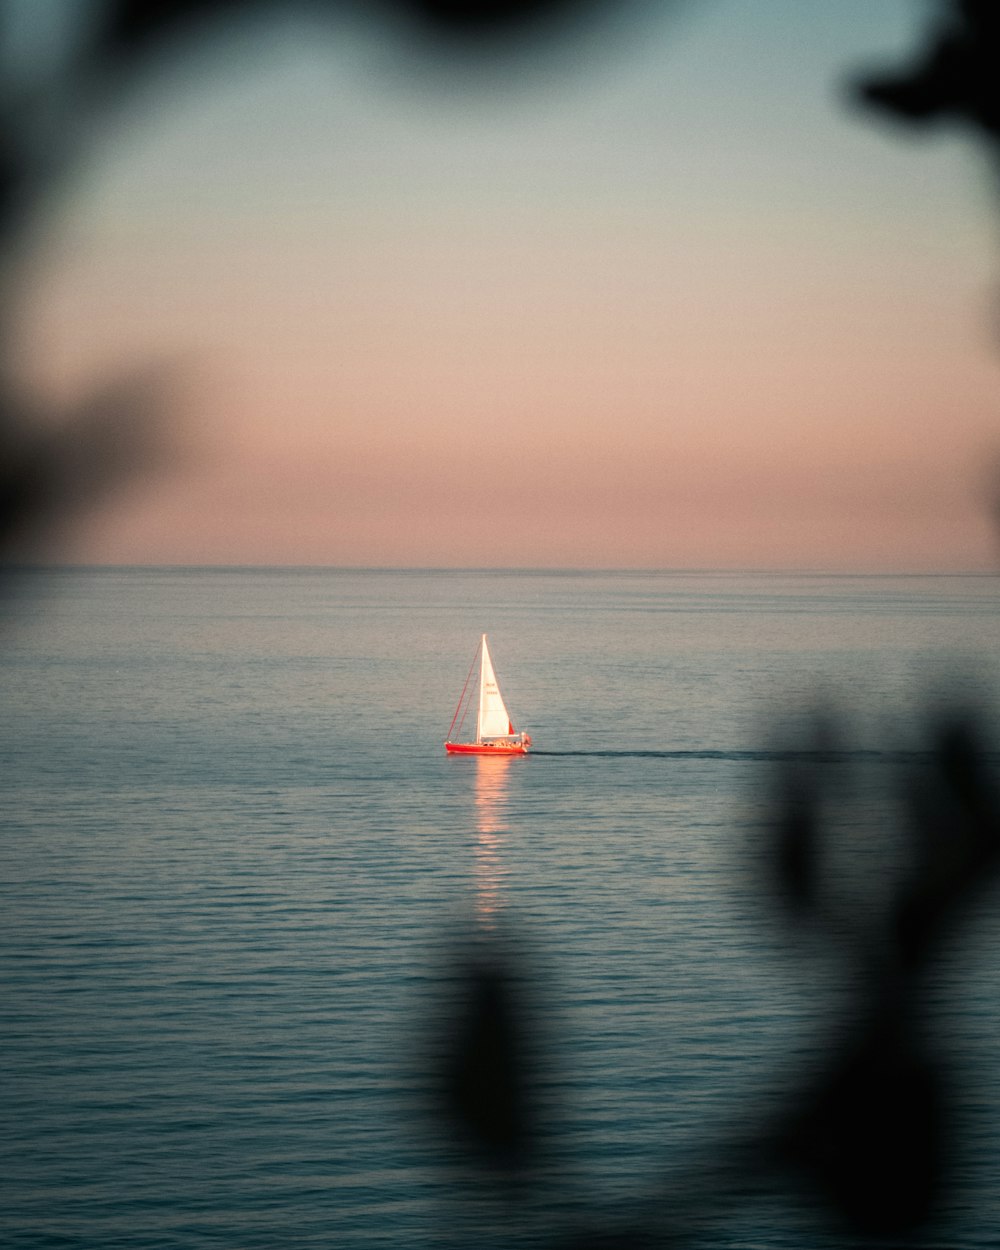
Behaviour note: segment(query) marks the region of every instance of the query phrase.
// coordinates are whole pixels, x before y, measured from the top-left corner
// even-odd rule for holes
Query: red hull
[[[528,754],[529,749],[529,743],[523,743],[512,745],[500,745],[445,742],[445,748],[448,753],[504,756]]]

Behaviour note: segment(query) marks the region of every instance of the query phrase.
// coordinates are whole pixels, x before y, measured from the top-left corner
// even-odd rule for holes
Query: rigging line
[[[476,688],[472,687],[469,691],[468,696],[462,708],[462,714],[457,727],[456,734],[461,735],[466,717],[471,706]]]
[[[451,736],[463,704],[468,686],[472,676],[479,653],[480,646],[477,645],[470,668],[447,735],[446,741],[452,741]],[[463,711],[462,720],[459,725],[459,730],[464,722],[465,714]]]

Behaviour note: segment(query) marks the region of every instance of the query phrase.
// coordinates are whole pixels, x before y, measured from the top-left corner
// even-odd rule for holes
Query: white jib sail
[[[504,736],[510,732],[511,725],[507,710],[499,690],[487,644],[485,633],[482,640],[480,698],[477,728],[477,741],[488,738]]]

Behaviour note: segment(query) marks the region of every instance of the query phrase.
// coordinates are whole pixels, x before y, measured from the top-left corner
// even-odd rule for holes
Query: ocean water
[[[989,577],[849,577],[710,574],[127,569],[45,571],[25,577],[0,635],[0,894],[0,1244],[6,1247],[362,1247],[556,1244],[572,1224],[658,1218],[685,1243],[735,1247],[855,1244],[838,1219],[779,1167],[736,1182],[720,1163],[735,1143],[752,1143],[822,1068],[856,981],[858,932],[879,931],[907,848],[905,792],[925,771],[929,708],[976,705],[988,726],[1000,681],[1000,583]],[[458,955],[499,945],[518,951],[533,1007],[543,1162],[526,1182],[484,1179],[428,1091],[428,1056],[448,1047],[448,988]],[[946,1204],[916,1244],[994,1246],[1000,1221],[1000,932],[997,891],[989,887],[935,956],[920,1012],[948,1073],[956,1126]],[[853,938],[831,924],[805,933],[783,924],[768,874],[775,786],[787,765],[821,786],[830,840],[821,865],[832,909],[858,919]],[[446,758],[442,741],[483,629],[515,723],[533,734],[535,754],[509,761]],[[836,736],[816,737],[820,706]]]

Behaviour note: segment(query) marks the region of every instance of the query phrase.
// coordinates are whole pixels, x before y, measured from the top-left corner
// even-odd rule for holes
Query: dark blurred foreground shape
[[[912,65],[865,80],[860,86],[861,99],[906,122],[919,123],[946,121],[974,127],[996,153],[994,146],[1000,136],[1000,6],[990,0],[955,0],[938,6],[938,14],[929,33],[927,45],[916,53]]]
[[[946,1202],[956,1123],[950,1098],[951,1062],[936,1031],[927,995],[929,963],[951,939],[980,893],[997,876],[1000,804],[984,760],[986,739],[967,714],[932,722],[927,759],[884,818],[902,830],[899,878],[879,925],[828,906],[821,851],[829,833],[822,816],[822,767],[785,769],[778,778],[771,822],[770,886],[761,890],[763,907],[777,901],[793,944],[807,931],[819,932],[849,968],[852,991],[834,1036],[817,1040],[817,1065],[780,1108],[734,1108],[731,1134],[691,1146],[689,1167],[627,1210],[598,1213],[582,1227],[551,1212],[539,1225],[537,1241],[569,1247],[694,1244],[719,1218],[763,1188],[781,1193],[797,1174],[829,1208],[831,1222],[857,1237],[911,1245]],[[41,551],[40,540],[95,496],[146,462],[150,409],[161,392],[146,378],[115,380],[73,414],[40,422],[16,383],[9,344],[12,313],[33,222],[81,153],[51,149],[38,120],[48,83],[35,90],[0,82],[3,134],[0,150],[0,234],[4,247],[0,323],[0,560],[9,565]],[[491,1174],[501,1188],[520,1177],[510,1203],[528,1192],[545,1118],[532,1065],[535,1044],[524,969],[511,950],[482,935],[456,959],[456,1016],[439,1045],[438,1094],[432,1113],[468,1156],[468,1166]],[[909,121],[950,118],[984,135],[993,153],[1000,130],[1000,5],[991,0],[966,0],[942,7],[927,49],[907,72],[872,79],[859,90],[864,100]],[[126,88],[161,49],[284,6],[249,0],[114,0],[96,9],[59,85],[64,110],[92,115],[120,103]],[[608,6],[595,0],[371,0],[312,0],[297,7],[317,17],[352,8],[435,49],[458,55],[565,35],[572,23]]]
[[[882,835],[899,841],[884,908],[873,916],[869,900],[829,879],[843,777],[827,728],[792,752],[778,752],[758,891],[762,913],[783,926],[785,942],[813,959],[818,949],[841,963],[847,992],[834,1012],[816,1010],[811,1065],[782,1082],[788,1092],[766,1106],[751,1101],[731,1106],[728,1130],[687,1144],[689,1163],[664,1172],[661,1185],[622,1211],[595,1210],[586,1222],[539,1234],[538,1243],[573,1248],[699,1244],[729,1232],[742,1211],[750,1218],[759,1195],[780,1195],[815,1206],[828,1230],[856,1243],[924,1246],[926,1230],[945,1228],[962,1128],[953,1095],[961,1074],[936,1017],[933,970],[943,956],[960,948],[964,925],[1000,873],[1000,803],[995,760],[971,713],[929,716],[923,751],[914,752],[897,795],[886,796]],[[512,1204],[530,1199],[532,1167],[546,1130],[545,1101],[529,1056],[538,1053],[530,1025],[545,1007],[536,992],[527,1002],[529,985],[509,946],[483,933],[455,956],[464,1014],[441,1042],[447,1078],[436,1113],[465,1147],[469,1173],[490,1174]],[[570,1206],[551,1167],[536,1179],[557,1210]],[[517,1167],[521,1185],[510,1188],[511,1166]]]
[[[941,0],[927,35],[926,43],[915,52],[911,64],[867,77],[855,85],[855,96],[862,104],[902,124],[915,127],[950,125],[969,130],[983,143],[994,164],[1000,156],[1000,5],[990,0]],[[988,479],[988,494],[996,531],[1000,534],[1000,457],[996,457]]]

